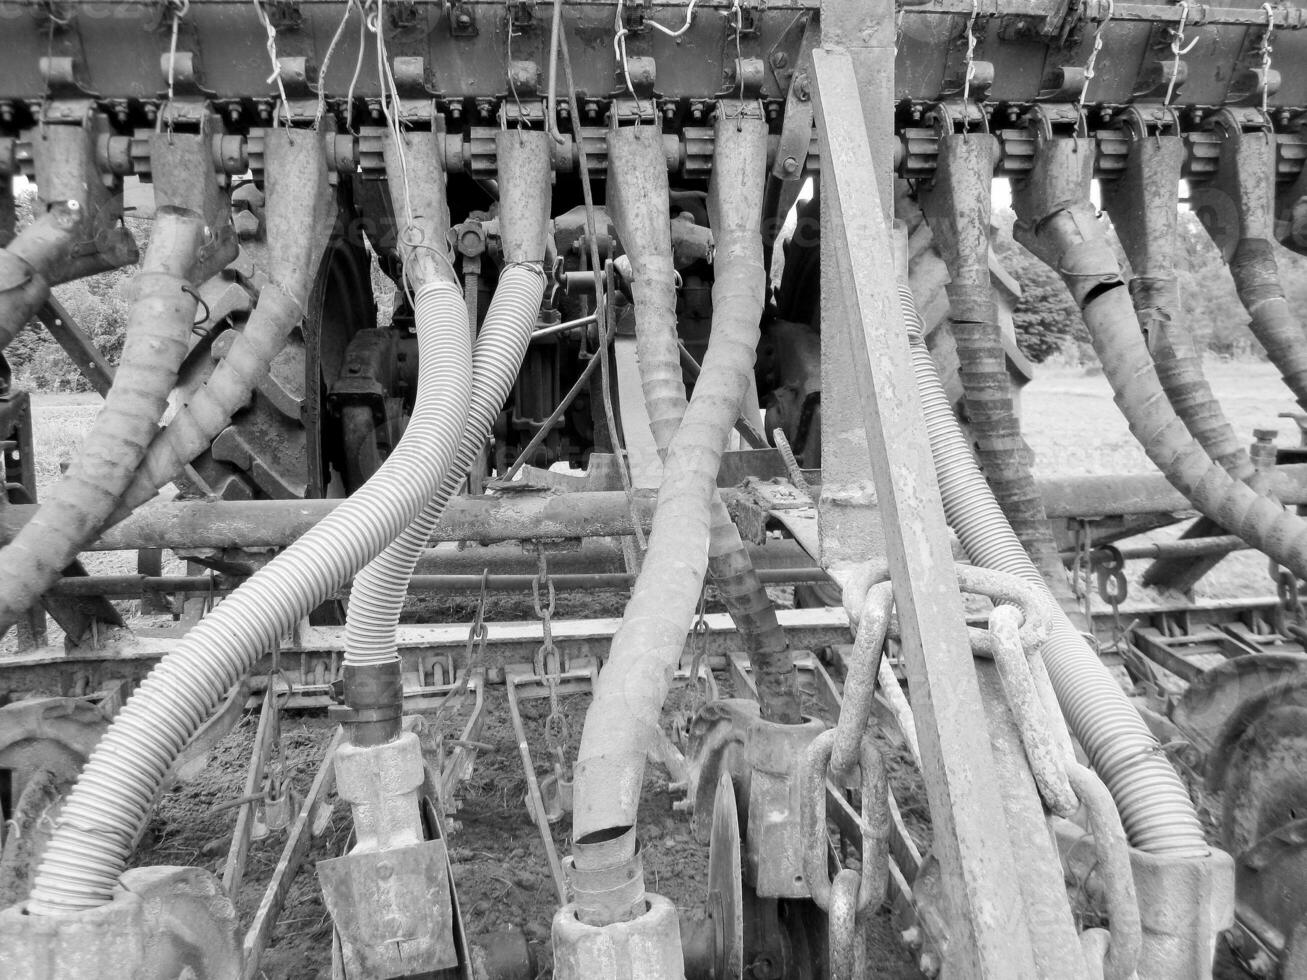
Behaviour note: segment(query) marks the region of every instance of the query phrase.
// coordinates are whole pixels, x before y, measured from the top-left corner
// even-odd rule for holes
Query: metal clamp
[[[858,873],[855,909],[857,913],[876,908],[884,901],[888,880],[888,844],[890,825],[887,777],[883,757],[868,733],[861,738],[859,756],[861,803],[861,869]],[[830,911],[833,903],[833,882],[828,872],[829,838],[827,830],[826,797],[826,777],[835,743],[836,731],[832,729],[821,733],[810,744],[805,754],[801,788],[801,827],[805,844],[804,869],[813,901],[824,911]]]

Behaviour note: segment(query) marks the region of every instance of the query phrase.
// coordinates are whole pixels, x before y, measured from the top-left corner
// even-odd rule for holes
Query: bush
[[[136,267],[126,267],[53,287],[53,294],[80,328],[111,364],[116,366],[122,351],[129,305],[123,299],[123,287],[135,275]],[[37,320],[33,320],[3,352],[10,365],[15,386],[36,391],[75,392],[92,390],[91,386],[54,339]],[[36,198],[35,191],[30,190],[17,199],[18,225],[20,229],[31,222]],[[128,223],[141,251],[147,246],[150,229],[150,222],[129,218]]]

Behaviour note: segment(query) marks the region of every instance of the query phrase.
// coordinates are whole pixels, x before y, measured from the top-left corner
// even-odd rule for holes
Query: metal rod
[[[597,322],[597,314],[592,314],[587,316],[542,328],[532,333],[532,341],[545,338],[584,327]]]
[[[63,596],[98,595],[117,598],[137,597],[147,593],[172,592],[224,593],[238,587],[246,576],[205,575],[150,576],[125,574],[114,575],[70,577],[60,579],[49,592]],[[554,574],[550,579],[558,591],[628,590],[635,577],[625,572]],[[471,574],[416,574],[410,579],[409,593],[478,592],[483,586],[483,576]],[[818,567],[762,569],[758,571],[759,580],[766,585],[781,585],[832,582],[825,571]],[[526,592],[536,577],[525,574],[502,574],[484,577],[484,586],[489,592]]]
[[[1123,560],[1189,558],[1208,556],[1223,556],[1231,553],[1250,549],[1250,545],[1237,535],[1217,535],[1203,538],[1182,539],[1166,542],[1154,542],[1115,549]],[[1113,553],[1107,549],[1097,548],[1091,554],[1091,560],[1109,557]],[[1074,551],[1063,551],[1062,556],[1065,561],[1072,561],[1075,556]]]

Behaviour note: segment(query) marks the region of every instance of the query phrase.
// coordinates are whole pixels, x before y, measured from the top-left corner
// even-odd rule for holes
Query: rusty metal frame
[[[872,138],[892,132],[893,101],[885,98],[884,85],[867,88],[854,64],[878,57],[893,40],[893,7],[877,5],[881,22],[866,25],[882,47],[814,51],[813,72],[822,163],[823,341],[831,357],[847,358],[869,450],[871,479],[883,521],[883,535],[903,637],[903,653],[925,766],[925,782],[950,921],[958,924],[950,952],[960,976],[993,977],[1036,976],[1035,941],[1027,918],[1010,914],[1024,905],[1014,868],[1018,864],[1007,835],[993,832],[1008,825],[999,789],[992,781],[974,779],[975,773],[998,771],[988,740],[975,737],[986,724],[923,416],[910,365],[905,322],[894,285],[897,280],[887,198],[890,170],[873,152]],[[871,558],[872,541],[843,538],[839,558]],[[870,15],[854,14],[849,19],[863,25]]]

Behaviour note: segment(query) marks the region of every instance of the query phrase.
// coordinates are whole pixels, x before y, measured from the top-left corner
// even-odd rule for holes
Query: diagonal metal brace
[[[885,519],[886,548],[903,634],[903,650],[927,775],[926,787],[951,920],[959,925],[949,951],[949,975],[976,977],[1036,977],[1033,943],[1012,868],[1016,860],[1008,840],[993,830],[1006,825],[998,787],[974,774],[995,771],[991,746],[975,734],[986,729],[980,691],[975,675],[920,398],[913,381],[906,330],[897,294],[890,229],[878,205],[881,197],[867,129],[859,89],[851,56],[843,50],[818,50],[812,56],[822,161],[822,235],[825,253],[833,257],[844,309],[843,322],[827,323],[824,343],[847,343],[855,368],[876,493]]]

